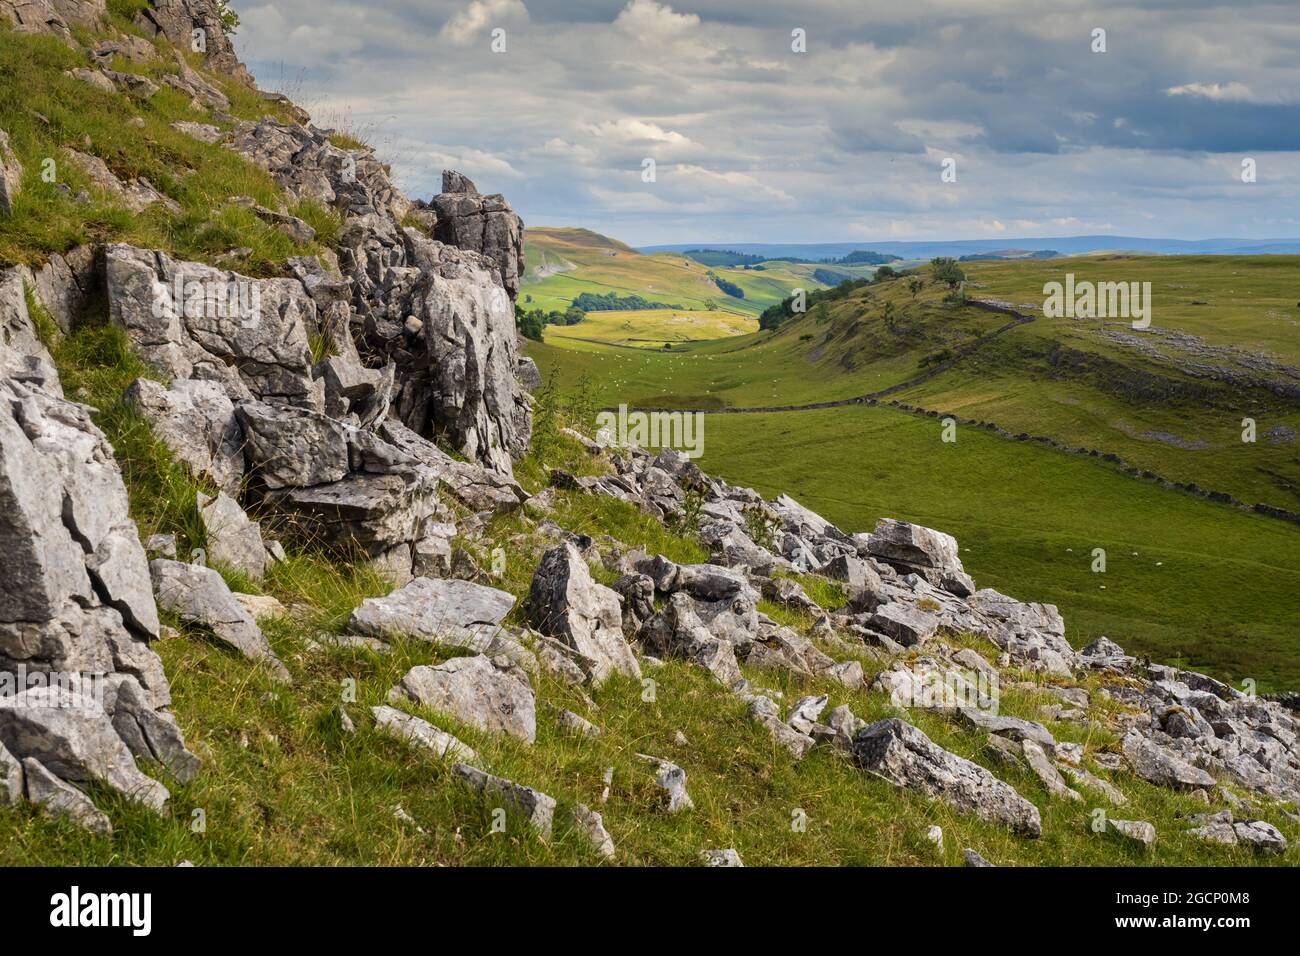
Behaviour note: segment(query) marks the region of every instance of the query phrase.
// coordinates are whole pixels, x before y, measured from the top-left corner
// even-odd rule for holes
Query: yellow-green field
[[[758,329],[753,318],[719,310],[630,310],[621,311],[589,312],[581,323],[571,326],[548,326],[545,333],[547,340],[559,339],[591,342],[641,349],[657,349],[688,342],[723,338],[751,333]]]

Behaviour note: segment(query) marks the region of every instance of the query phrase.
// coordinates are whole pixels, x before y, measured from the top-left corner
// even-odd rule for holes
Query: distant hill
[[[1300,254],[1300,238],[1250,239],[1217,238],[1190,240],[1105,235],[940,241],[888,241],[817,243],[708,243],[708,249],[776,259],[822,262],[848,255],[867,246],[877,252],[894,254],[906,259],[926,259],[938,256],[958,257],[1011,249],[1030,251],[1054,251],[1062,255],[1076,255],[1102,251],[1127,251],[1166,255],[1221,255]],[[640,251],[647,253],[678,252],[702,248],[702,243],[643,246]]]
[[[587,229],[550,227],[530,227],[525,229],[525,267],[526,279],[537,280],[617,257],[637,257],[642,254],[624,243]]]
[[[959,257],[959,261],[984,261],[988,260],[1001,261],[1006,261],[1023,259],[1042,260],[1059,257],[1060,253],[1055,250],[1037,250],[1033,251],[1025,250],[1008,249],[993,252],[970,254]]]
[[[621,242],[588,229],[535,227],[525,230],[525,271],[519,301],[522,309],[564,312],[573,305],[591,311],[675,309],[683,312],[716,310],[753,317],[801,288],[814,289],[852,278],[869,278],[877,267],[868,260],[894,258],[888,254],[850,250],[856,258],[827,271],[822,262],[779,260],[694,247],[689,255],[677,252],[644,254]]]

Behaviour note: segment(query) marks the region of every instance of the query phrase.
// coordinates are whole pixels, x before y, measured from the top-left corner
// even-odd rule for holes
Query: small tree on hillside
[[[953,257],[938,257],[931,260],[932,270],[936,279],[945,283],[951,288],[955,288],[966,280],[966,275]]]

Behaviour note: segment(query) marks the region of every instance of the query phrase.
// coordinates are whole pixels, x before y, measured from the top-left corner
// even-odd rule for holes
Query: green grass
[[[170,816],[157,816],[98,790],[95,795],[116,826],[112,838],[96,837],[25,807],[0,807],[0,865],[170,865],[185,859],[200,865],[597,865],[602,862],[568,826],[567,808],[580,801],[601,811],[625,865],[693,865],[704,848],[736,847],[749,865],[958,865],[967,845],[1000,865],[1251,864],[1277,862],[1239,849],[1206,847],[1183,834],[1178,818],[1205,808],[1187,796],[1159,790],[1126,775],[1113,780],[1131,799],[1122,816],[1155,821],[1161,838],[1149,854],[1088,828],[1096,798],[1079,805],[1049,800],[1027,770],[1007,770],[993,761],[981,734],[963,730],[941,714],[905,713],[938,744],[987,766],[1042,809],[1045,836],[1032,841],[904,792],[857,770],[835,753],[819,748],[798,765],[745,717],[745,706],[697,669],[675,661],[650,671],[653,695],[639,682],[616,678],[591,694],[596,706],[544,675],[533,681],[540,702],[536,745],[479,732],[446,716],[411,708],[476,748],[487,770],[541,789],[560,800],[554,841],[544,844],[517,819],[492,833],[492,804],[461,789],[445,764],[375,733],[368,713],[412,665],[443,660],[448,654],[422,642],[397,642],[389,654],[313,646],[321,631],[339,631],[362,598],[385,593],[389,585],[368,570],[297,552],[255,588],[280,599],[289,612],[262,624],[274,648],[293,673],[293,686],[276,685],[257,667],[168,616],[178,633],[157,645],[173,688],[174,712],[204,770],[187,785],[167,781],[173,793]],[[55,355],[69,391],[102,405],[97,418],[115,444],[131,491],[132,512],[143,527],[179,528],[177,512],[194,494],[142,423],[127,418],[111,400],[141,369],[116,329],[86,328],[55,344]],[[561,527],[689,562],[705,559],[705,549],[624,502],[559,492],[551,516]],[[497,519],[472,549],[505,548],[506,572],[491,583],[523,598],[541,552],[551,544],[525,512]],[[789,701],[803,693],[824,693],[868,720],[899,714],[880,695],[785,673],[749,672],[756,685],[780,689]],[[696,810],[671,816],[660,810],[650,768],[636,753],[669,758],[685,768]],[[562,435],[546,444],[548,458],[521,462],[520,475],[534,489],[545,479],[544,464],[592,474],[604,466]],[[1082,742],[1092,753],[1115,749],[1114,735],[1082,725],[1053,723],[1058,739]],[[550,707],[574,709],[603,728],[595,741],[563,736]],[[1015,687],[1003,693],[1003,712],[1039,719],[1047,694]],[[569,420],[581,397],[560,404],[553,395],[541,404],[542,432]],[[815,598],[832,607],[844,597],[839,585],[808,574],[796,577]],[[932,823],[944,827],[946,847],[940,852],[923,838]],[[343,733],[337,714],[342,705],[358,727],[355,737]],[[1292,821],[1264,812],[1291,838],[1298,834]],[[600,804],[606,768],[614,768],[609,800]],[[955,639],[989,655],[993,647],[972,637]],[[608,583],[614,573],[597,566],[592,573]],[[879,668],[863,651],[861,657],[869,675]],[[806,629],[807,616],[794,615],[787,623]],[[846,517],[827,506],[826,513],[852,526]],[[395,818],[399,806],[415,823]],[[1206,530],[1192,524],[1188,539]],[[525,620],[519,606],[509,620]]]

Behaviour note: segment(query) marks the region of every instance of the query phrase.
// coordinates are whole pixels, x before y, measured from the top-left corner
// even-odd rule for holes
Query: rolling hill
[[[753,317],[799,288],[811,290],[829,286],[816,276],[819,264],[770,260],[751,267],[707,264],[675,252],[643,254],[618,241],[584,229],[535,227],[525,230],[525,275],[519,303],[523,309],[565,310],[581,293],[635,295],[685,311],[716,311]],[[856,278],[869,277],[874,273],[874,265],[834,265],[837,274]],[[724,286],[734,286],[744,297],[726,293]]]

